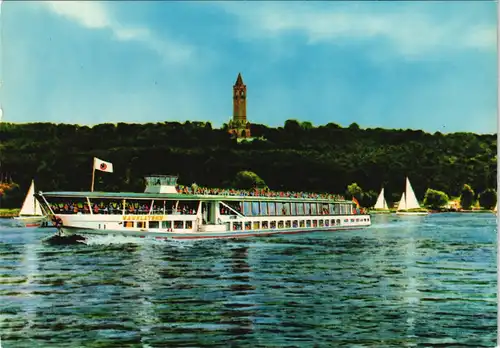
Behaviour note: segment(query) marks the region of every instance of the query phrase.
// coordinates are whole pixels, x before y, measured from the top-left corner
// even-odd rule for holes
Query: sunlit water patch
[[[254,347],[494,347],[496,335],[496,222],[494,214],[438,214],[422,217],[374,216],[372,227],[365,230],[232,240],[166,241],[100,236],[90,238],[83,243],[47,243],[56,230],[16,228],[0,220],[0,331],[2,347],[224,347],[231,346]]]

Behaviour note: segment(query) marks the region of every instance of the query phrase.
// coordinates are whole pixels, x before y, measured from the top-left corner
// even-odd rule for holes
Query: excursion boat
[[[146,186],[144,193],[92,192],[40,192],[35,195],[57,227],[61,235],[79,235],[83,237],[88,234],[134,236],[142,238],[177,239],[232,238],[319,231],[331,231],[363,228],[371,225],[370,215],[356,209],[353,202],[332,195],[302,194],[289,195],[275,192],[243,191],[234,192],[211,189],[178,189],[176,176],[162,175],[145,176]]]

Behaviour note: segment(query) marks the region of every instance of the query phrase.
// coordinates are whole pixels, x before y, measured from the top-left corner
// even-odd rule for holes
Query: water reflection
[[[249,246],[237,246],[232,248],[230,257],[231,265],[231,273],[227,280],[230,280],[228,299],[223,302],[223,309],[221,313],[221,323],[231,325],[228,331],[228,335],[234,336],[234,338],[245,339],[245,336],[253,334],[254,328],[253,322],[256,314],[254,301],[255,287],[252,283],[251,270],[248,260]]]

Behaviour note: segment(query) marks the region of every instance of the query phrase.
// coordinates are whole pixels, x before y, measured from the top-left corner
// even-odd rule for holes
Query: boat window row
[[[246,216],[291,216],[314,215],[346,215],[351,214],[353,205],[349,203],[336,203],[284,202],[271,202],[246,201],[242,202],[224,202],[225,205],[221,205],[220,212],[223,215],[230,215],[235,213],[225,206],[229,206],[234,210]]]
[[[177,229],[175,230],[183,229],[192,230],[193,226],[193,221],[173,220],[175,221],[124,221],[122,225],[126,228],[131,228],[154,229],[161,229],[166,230]]]
[[[304,228],[317,228],[341,226],[343,219],[343,224],[361,222],[368,222],[370,218],[364,217],[359,218],[342,219],[321,219],[299,220],[288,220],[284,221],[280,220],[274,221],[275,220],[269,221],[237,222],[227,223],[228,229],[232,231],[253,230],[283,229]],[[173,220],[175,221],[124,221],[122,225],[126,228],[155,229],[170,231],[173,230],[193,230],[193,221]]]
[[[195,215],[198,209],[199,201],[145,200],[128,200],[119,199],[93,198],[79,197],[75,198],[51,197],[49,203],[50,207],[54,213],[65,214],[90,214],[92,210],[92,214],[135,215],[158,214],[164,215],[166,214],[181,215]]]
[[[310,220],[288,220],[284,221],[280,220],[274,221],[262,221],[232,222],[229,229],[233,231],[246,230],[256,230],[279,229],[308,228],[320,228],[338,226],[342,225],[341,219],[312,219]],[[365,217],[360,217],[362,218],[343,219],[344,223],[366,222],[370,220]]]

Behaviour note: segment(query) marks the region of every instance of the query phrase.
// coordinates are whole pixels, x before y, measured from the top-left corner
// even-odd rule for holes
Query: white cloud
[[[82,26],[91,29],[110,30],[115,39],[122,41],[136,41],[141,43],[150,49],[156,52],[168,62],[180,63],[184,62],[192,57],[194,53],[194,48],[188,45],[163,38],[159,39],[146,27],[134,27],[125,25],[116,20],[101,2],[81,1],[47,1],[39,3],[47,9],[56,14],[78,23]]]
[[[393,6],[391,11],[381,11],[382,7],[355,4],[323,3],[320,10],[316,4],[292,3],[251,3],[217,2],[217,6],[221,7],[228,13],[236,17],[240,26],[239,33],[242,38],[252,39],[261,38],[275,38],[289,33],[305,35],[308,44],[345,42],[357,40],[380,39],[391,45],[396,52],[407,57],[413,57],[423,55],[433,51],[469,48],[496,51],[496,24],[486,25],[471,24],[468,18],[449,15],[440,18],[417,7],[407,6]]]
[[[485,49],[491,49],[496,48],[497,38],[497,28],[493,27],[483,26],[477,26],[472,28],[471,28],[465,37],[465,42],[468,46],[480,48]]]

